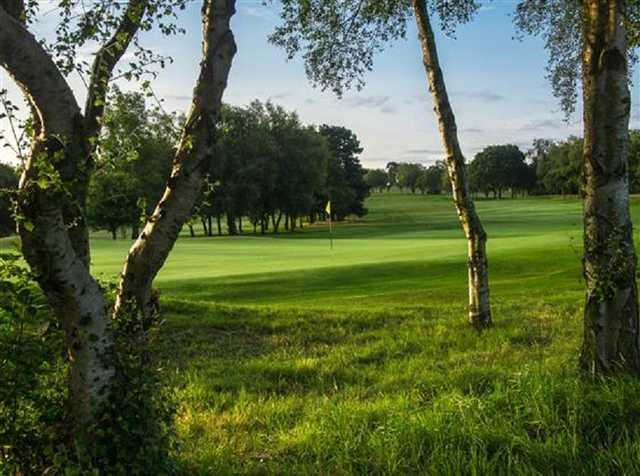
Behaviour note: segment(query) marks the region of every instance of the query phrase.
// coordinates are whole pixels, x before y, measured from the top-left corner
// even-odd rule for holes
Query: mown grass
[[[158,345],[165,378],[180,406],[176,422],[182,446],[178,457],[187,474],[283,474],[292,475],[407,474],[460,475],[527,474],[640,474],[640,383],[631,378],[592,380],[582,378],[576,370],[581,334],[582,281],[580,276],[581,206],[577,199],[544,198],[477,202],[489,236],[494,327],[479,335],[466,324],[465,244],[448,198],[392,194],[372,197],[368,203],[371,213],[363,220],[337,226],[334,251],[330,253],[324,225],[276,237],[182,238],[157,282],[163,293],[165,322]],[[118,271],[128,243],[95,238],[94,269],[109,276]],[[633,212],[638,224],[640,209],[634,201]]]

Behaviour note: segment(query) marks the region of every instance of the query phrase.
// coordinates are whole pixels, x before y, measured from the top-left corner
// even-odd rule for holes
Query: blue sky
[[[365,89],[349,92],[340,101],[330,92],[324,93],[311,87],[305,76],[301,60],[287,61],[284,52],[268,44],[267,37],[278,22],[277,6],[265,6],[257,0],[239,0],[232,26],[238,47],[224,101],[238,105],[246,104],[255,98],[263,100],[270,99],[299,114],[303,122],[311,124],[328,123],[348,127],[358,135],[364,149],[361,159],[366,167],[383,167],[390,160],[429,163],[442,157],[441,147],[426,83],[415,27],[411,22],[406,40],[391,44],[387,50],[376,57],[373,71],[367,74]],[[452,104],[457,117],[460,140],[468,160],[486,145],[511,142],[525,149],[538,137],[561,139],[571,134],[581,134],[580,110],[566,123],[545,77],[546,54],[541,39],[527,38],[522,42],[513,39],[515,33],[510,16],[516,2],[494,1],[485,5],[472,23],[459,28],[455,39],[437,35],[439,53]],[[153,32],[143,35],[143,44],[176,60],[161,72],[154,85],[157,94],[164,99],[165,110],[184,111],[188,105],[200,57],[200,33],[199,2],[194,2],[181,14],[180,23],[186,27],[188,34],[166,39]],[[54,14],[47,16],[38,28],[41,36],[47,36],[55,22]],[[632,90],[634,101],[632,125],[637,125],[639,116],[635,98],[639,89],[637,80]],[[84,88],[78,80],[72,79],[72,84],[81,101],[84,97]],[[12,160],[6,149],[0,155],[1,160]],[[17,95],[16,88],[4,79],[12,94]],[[125,89],[136,89],[136,84],[122,85]]]

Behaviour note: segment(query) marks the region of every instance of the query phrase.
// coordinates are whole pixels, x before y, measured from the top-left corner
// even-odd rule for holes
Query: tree
[[[142,311],[144,315],[152,315],[157,312],[158,305],[157,294],[152,291],[153,280],[165,262],[183,225],[191,215],[214,150],[216,125],[222,103],[222,96],[225,90],[232,60],[236,52],[236,46],[230,27],[230,19],[235,13],[235,0],[205,0],[202,11],[203,23],[203,55],[199,77],[196,84],[190,109],[183,127],[173,162],[173,168],[162,196],[131,249],[127,257],[119,286],[115,309],[116,314],[132,306]]]
[[[457,135],[457,128],[440,67],[426,0],[399,1],[391,0],[284,0],[282,11],[283,24],[277,27],[270,39],[275,44],[285,49],[290,58],[303,51],[307,73],[312,83],[324,89],[330,88],[339,95],[353,85],[361,88],[363,72],[372,69],[374,53],[383,48],[387,42],[405,36],[409,9],[412,9],[417,23],[425,69],[440,129],[441,140],[445,151],[447,168],[453,191],[453,197],[468,246],[469,296],[469,320],[477,329],[491,325],[491,313],[489,299],[488,266],[486,251],[487,236],[475,208],[466,179],[464,159]],[[432,5],[438,14],[444,30],[451,33],[457,23],[469,21],[479,6],[474,0],[462,0],[450,2],[433,1]]]
[[[364,171],[357,156],[363,151],[356,135],[346,127],[323,125],[319,129],[319,133],[326,139],[331,158],[328,169],[328,198],[332,203],[332,212],[338,220],[344,219],[347,215],[353,214],[357,216],[362,216],[368,213],[363,203],[369,192],[369,188],[364,179]]]
[[[93,175],[88,193],[87,218],[92,227],[99,230],[103,229],[110,232],[113,240],[117,240],[117,230],[138,221],[142,213],[139,207],[138,192],[133,177],[123,171],[113,170],[101,170]]]
[[[397,162],[393,161],[388,163],[387,163],[385,168],[387,172],[388,180],[388,188],[392,187],[397,185],[397,173],[399,164]]]
[[[141,219],[152,212],[159,199],[163,186],[170,174],[174,145],[178,141],[176,120],[174,116],[162,112],[158,107],[152,108],[147,107],[144,96],[140,93],[122,93],[117,87],[110,95],[102,123],[102,127],[98,150],[95,160],[97,170],[91,180],[88,199],[88,212],[89,224],[94,228],[110,230],[115,240],[117,228],[128,227],[132,230],[132,240],[138,236]]]
[[[534,162],[538,192],[549,194],[578,194],[583,185],[582,169],[583,142],[581,138],[571,137],[564,141],[550,144],[543,151],[539,151]]]
[[[421,172],[416,184],[421,193],[434,194],[441,194],[443,189],[443,182],[446,178],[446,170],[443,163],[437,163],[437,164],[430,166]]]
[[[582,369],[590,373],[606,373],[625,371],[640,374],[640,325],[636,279],[636,256],[629,207],[629,90],[628,47],[638,45],[637,27],[638,3],[624,0],[588,0],[577,2],[526,0],[517,5],[516,25],[525,33],[544,35],[550,55],[549,69],[554,90],[567,114],[572,113],[577,97],[577,80],[582,75],[582,88],[584,135],[583,152],[584,187],[584,252],[583,267],[586,285],[584,320],[584,335],[580,361]]]
[[[399,163],[397,170],[397,183],[400,188],[407,189],[414,193],[418,187],[417,184],[418,179],[424,169],[422,165],[410,163]]]
[[[13,206],[11,200],[11,194],[17,190],[18,186],[18,177],[15,169],[7,164],[0,163],[0,237],[9,235],[15,232],[15,221],[13,217]]]
[[[487,147],[477,154],[468,167],[469,181],[471,189],[483,192],[487,197],[489,192],[493,192],[494,197],[502,198],[502,194],[505,189],[515,190],[527,186],[529,180],[528,176],[529,170],[525,162],[525,156],[516,145],[494,145]]]
[[[25,12],[21,0],[9,0],[0,5],[0,63],[21,88],[34,113],[35,123],[31,149],[18,193],[19,227],[23,253],[66,332],[66,348],[70,356],[70,388],[73,429],[78,437],[94,429],[99,412],[109,397],[115,371],[110,355],[114,350],[110,308],[101,287],[90,273],[90,255],[86,214],[86,198],[110,80],[116,66],[140,30],[149,30],[155,20],[181,6],[181,2],[133,0],[113,9],[113,2],[98,2],[78,14],[70,2],[61,2],[62,26],[58,30],[58,42],[46,50],[28,29],[30,9]],[[202,165],[209,154],[211,138],[235,47],[229,25],[234,9],[233,1],[206,0],[203,7],[204,41],[200,77],[194,92],[192,107],[184,127],[167,189],[155,212],[129,254],[121,282],[115,312],[122,311],[124,303],[135,301],[138,308],[148,311],[151,281],[163,263],[192,207],[191,189],[199,190]],[[75,54],[79,47],[94,41],[101,44],[87,78],[88,93],[85,107],[82,111],[64,75],[79,69]],[[141,65],[155,57],[146,50],[140,50]],[[142,73],[134,62],[134,69],[123,74],[134,76]],[[164,24],[163,31],[170,33],[176,30],[170,22]]]
[[[381,192],[388,186],[389,180],[387,174],[384,170],[380,169],[372,169],[366,171],[364,178],[366,183],[370,189],[376,189]]]

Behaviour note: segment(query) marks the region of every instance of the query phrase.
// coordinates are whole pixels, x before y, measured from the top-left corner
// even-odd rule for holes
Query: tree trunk
[[[205,237],[209,235],[208,227],[207,224],[206,220],[204,216],[201,216],[201,221],[203,228],[203,234]]]
[[[207,236],[210,237],[213,235],[212,228],[212,219],[211,215],[207,215]]]
[[[188,225],[191,238],[195,237],[195,232],[194,228],[192,224],[191,224]]]
[[[219,236],[222,236],[222,228],[221,219],[221,215],[218,213],[216,216],[218,237]]]
[[[227,231],[229,235],[237,235],[237,228],[235,218],[230,212],[227,212]]]
[[[115,228],[111,228],[111,234],[112,240],[116,241],[117,239],[117,229]]]
[[[426,6],[426,0],[412,0],[422,49],[424,63],[439,125],[441,140],[446,153],[446,164],[453,191],[453,195],[460,222],[467,240],[468,255],[469,321],[474,327],[481,329],[491,325],[491,313],[489,297],[488,266],[486,251],[486,243],[487,237],[470,195],[465,173],[465,161],[459,144],[454,114],[450,104],[438,58],[435,41]]]
[[[277,220],[275,217],[275,212],[272,216],[273,233],[275,234],[278,233],[278,232],[282,217],[282,212],[279,212],[278,215]]]
[[[243,232],[242,226],[243,224],[242,216],[239,216],[238,219],[238,231],[241,235]]]
[[[135,306],[147,316],[157,312],[157,294],[152,292],[152,282],[167,258],[178,236],[179,230],[190,215],[199,193],[212,156],[215,143],[215,128],[236,47],[230,24],[231,18],[235,12],[235,0],[205,0],[202,7],[203,29],[203,55],[200,65],[200,74],[194,90],[192,102],[177,150],[172,172],[163,195],[140,235],[130,250],[122,274],[116,304],[116,314],[127,305]]]
[[[584,32],[583,59],[584,145],[584,272],[586,283],[586,298],[584,320],[584,337],[581,356],[581,367],[591,373],[607,373],[621,371],[640,373],[640,356],[638,306],[636,278],[636,260],[629,206],[628,157],[628,129],[630,106],[628,83],[627,49],[624,19],[626,2],[619,0],[586,0],[583,4]]]
[[[83,432],[91,423],[96,411],[109,395],[108,389],[115,373],[110,355],[113,350],[113,338],[110,324],[109,307],[103,296],[101,288],[91,275],[85,262],[78,258],[68,233],[68,228],[57,200],[52,200],[48,192],[40,190],[34,180],[23,183],[21,192],[31,197],[20,202],[20,211],[33,225],[33,230],[27,230],[23,222],[20,227],[23,255],[36,274],[39,283],[60,320],[65,331],[67,350],[70,368],[71,408],[74,427]],[[28,169],[27,173],[32,173],[36,169]],[[33,157],[37,157],[40,153],[35,151]]]

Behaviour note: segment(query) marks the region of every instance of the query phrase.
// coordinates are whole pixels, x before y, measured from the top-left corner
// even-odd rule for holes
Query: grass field
[[[367,203],[370,213],[364,219],[336,226],[334,248],[330,252],[326,226],[319,226],[296,233],[262,237],[181,238],[156,283],[162,290],[166,321],[158,344],[166,381],[179,406],[177,426],[182,448],[178,456],[188,474],[400,474],[640,474],[640,384],[629,379],[588,381],[579,377],[575,367],[580,343],[583,288],[580,271],[581,205],[577,199],[544,198],[477,202],[489,236],[490,273],[495,327],[481,335],[467,327],[465,245],[449,198],[376,193]],[[94,268],[101,275],[112,276],[119,271],[128,242],[95,238]],[[640,208],[634,203],[635,224],[639,223]]]

